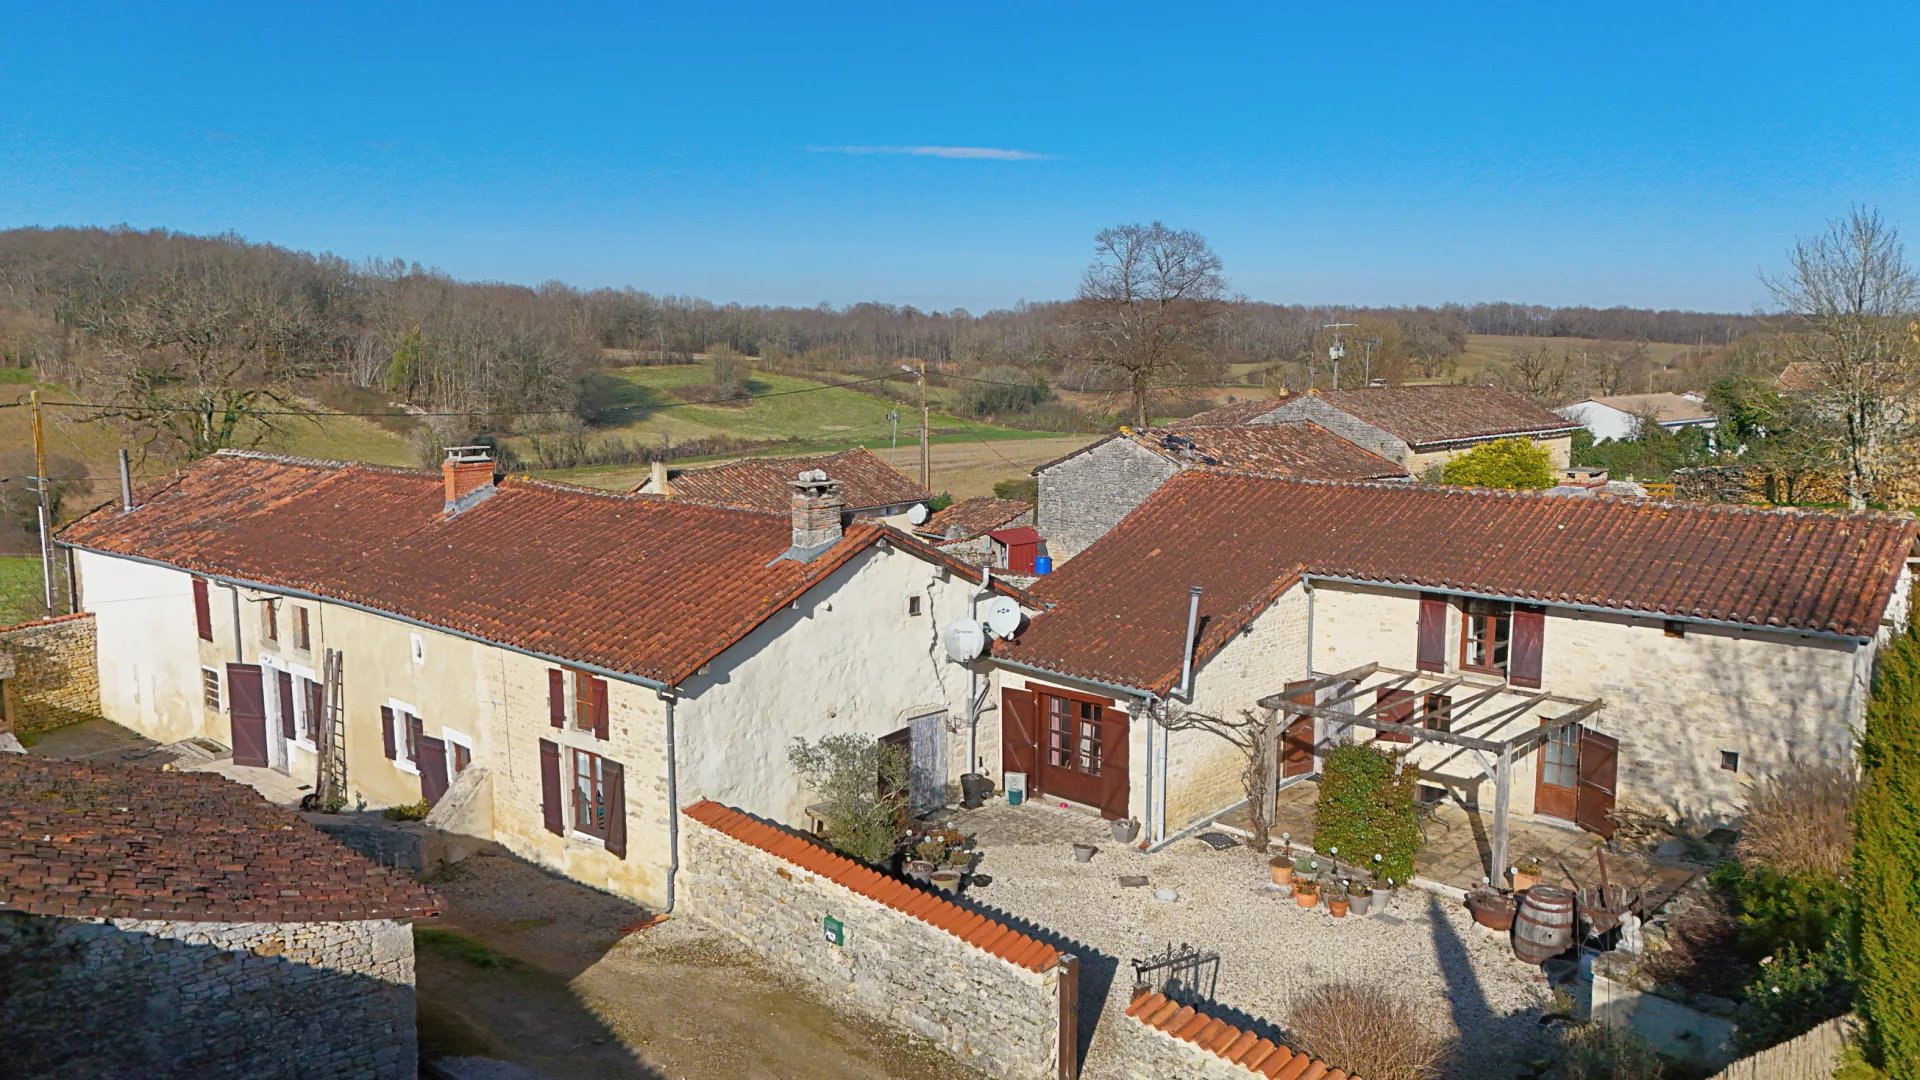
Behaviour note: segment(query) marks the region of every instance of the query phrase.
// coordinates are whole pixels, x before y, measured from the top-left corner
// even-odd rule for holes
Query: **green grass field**
[[[0,556],[0,626],[9,626],[44,616],[41,567],[38,555],[23,556]]]
[[[1576,353],[1583,349],[1600,349],[1619,346],[1624,343],[1572,337],[1540,337],[1513,335],[1469,335],[1465,352],[1457,361],[1457,376],[1472,376],[1505,361],[1518,351],[1543,346],[1555,354]],[[1673,359],[1692,350],[1691,346],[1671,343],[1651,342],[1646,344],[1650,357],[1656,365],[1664,366]]]

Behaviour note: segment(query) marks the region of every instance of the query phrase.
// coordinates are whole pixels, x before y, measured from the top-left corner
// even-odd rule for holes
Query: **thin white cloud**
[[[1055,155],[1008,148],[959,146],[884,146],[844,145],[840,146],[811,146],[807,148],[809,152],[855,155],[900,155],[975,160],[1018,161],[1053,160]]]

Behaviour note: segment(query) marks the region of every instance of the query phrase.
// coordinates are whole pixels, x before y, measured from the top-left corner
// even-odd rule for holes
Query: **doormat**
[[[1195,838],[1217,851],[1224,851],[1239,845],[1239,840],[1224,833],[1213,831],[1199,833]]]

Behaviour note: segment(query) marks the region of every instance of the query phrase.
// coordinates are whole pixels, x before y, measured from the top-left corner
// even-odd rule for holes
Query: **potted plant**
[[[930,876],[929,881],[935,888],[948,892],[955,891],[959,887],[961,880],[961,874],[951,870],[936,870]]]
[[[1296,904],[1303,909],[1310,909],[1317,906],[1319,898],[1319,884],[1313,879],[1296,879],[1293,884],[1293,893]]]
[[[1365,916],[1369,913],[1373,895],[1373,889],[1367,882],[1355,882],[1347,894],[1352,913],[1357,916]]]
[[[1349,909],[1350,901],[1344,882],[1337,882],[1330,887],[1327,898],[1327,904],[1330,915],[1334,918],[1343,918],[1347,916]]]
[[[1513,891],[1523,892],[1539,884],[1543,868],[1542,863],[1537,859],[1529,857],[1520,859],[1510,869]]]
[[[1110,822],[1112,836],[1117,843],[1126,844],[1131,843],[1138,834],[1140,827],[1139,820],[1130,818],[1125,818]]]
[[[1293,880],[1295,871],[1295,865],[1292,859],[1284,854],[1271,857],[1268,862],[1272,883],[1277,886],[1289,886]]]
[[[1504,894],[1489,887],[1479,887],[1469,893],[1465,903],[1479,925],[1498,931],[1511,931],[1517,912],[1518,900],[1513,894]]]
[[[1309,856],[1295,864],[1295,879],[1316,882],[1323,866],[1317,856]]]

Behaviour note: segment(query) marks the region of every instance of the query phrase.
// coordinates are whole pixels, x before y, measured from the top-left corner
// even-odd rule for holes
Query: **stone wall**
[[[1285,404],[1251,422],[1256,424],[1269,425],[1308,420],[1354,444],[1409,469],[1417,478],[1419,474],[1410,463],[1413,455],[1407,443],[1388,432],[1331,406],[1315,394],[1304,394],[1288,400]]]
[[[701,822],[696,815],[706,803],[684,814],[683,862],[678,879],[682,911],[733,936],[774,969],[819,988],[862,1013],[929,1040],[959,1060],[992,1076],[1054,1080],[1073,1071],[1061,1067],[1061,996],[1073,993],[1078,969],[1069,956],[1039,972],[995,954],[901,909],[941,904],[916,887],[895,882],[884,893],[895,900],[890,904]],[[812,842],[758,824],[778,850]],[[828,918],[843,927],[843,944],[827,940]],[[1015,932],[988,918],[985,924],[996,938]],[[834,855],[831,861],[857,867]]]
[[[1155,993],[1137,995],[1116,1030],[1118,1052],[1108,1057],[1114,1075],[1131,1080],[1163,1080],[1173,1076],[1188,1080],[1248,1080],[1252,1077],[1285,1076],[1311,1076],[1326,1080],[1348,1080],[1348,1073],[1303,1055],[1254,1030],[1260,1022],[1234,1023],[1222,1014],[1196,1009]]]
[[[6,695],[0,711],[0,732],[31,733],[100,715],[101,701],[94,619],[90,613],[78,613],[0,629],[0,692]]]
[[[1121,435],[1115,437],[1038,472],[1037,530],[1047,539],[1047,552],[1059,566],[1100,538],[1176,473],[1176,465]]]
[[[418,1074],[411,928],[398,921],[269,924],[52,918],[0,912],[0,985],[7,987],[0,1016],[7,1037],[0,1041],[0,1075],[45,1077],[242,1078],[249,1080],[307,1077],[396,1080]]]

